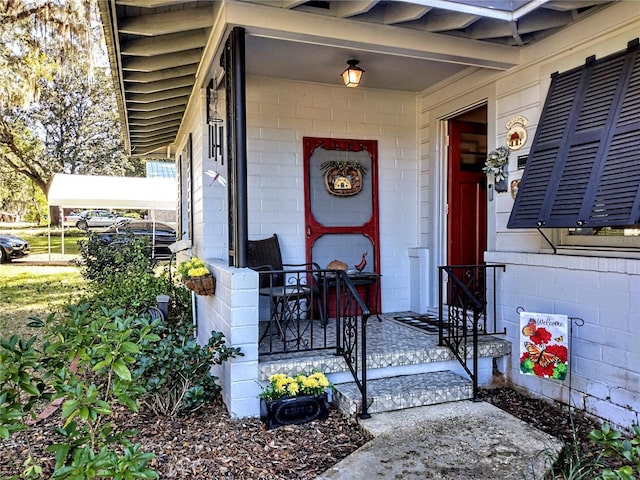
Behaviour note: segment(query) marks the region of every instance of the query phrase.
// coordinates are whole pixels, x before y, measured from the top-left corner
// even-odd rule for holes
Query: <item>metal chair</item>
[[[272,333],[275,326],[278,335],[284,343],[293,342],[300,344],[306,328],[302,327],[300,321],[311,321],[314,312],[323,312],[319,307],[320,298],[315,276],[310,272],[321,269],[318,265],[312,262],[296,264],[283,264],[280,246],[278,238],[276,234],[270,237],[257,240],[248,240],[248,267],[259,272],[259,289],[260,295],[270,297],[270,324],[263,334],[260,340]],[[319,308],[313,308],[316,301]]]

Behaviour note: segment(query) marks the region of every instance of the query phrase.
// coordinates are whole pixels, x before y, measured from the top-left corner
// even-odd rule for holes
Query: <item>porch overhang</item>
[[[188,2],[173,0],[99,0],[99,6],[127,149],[134,155],[170,156],[193,98],[215,73],[209,67],[215,65],[227,35],[234,26],[241,26],[247,31],[247,74],[332,84],[339,82],[339,74],[350,55],[357,54],[365,67],[370,65],[364,87],[417,92],[438,84],[469,69],[506,70],[518,64],[521,51],[515,47],[525,45],[611,2],[607,0],[586,0],[579,2],[562,2],[542,0],[521,0],[515,9],[503,10],[500,2],[482,1],[429,0],[348,2],[340,1],[313,2],[309,1],[281,2],[250,0],[203,0]]]

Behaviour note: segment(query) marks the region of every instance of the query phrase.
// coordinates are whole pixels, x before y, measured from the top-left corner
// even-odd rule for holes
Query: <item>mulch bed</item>
[[[332,409],[328,419],[267,430],[258,419],[231,419],[221,402],[218,401],[189,416],[172,420],[145,414],[132,414],[124,410],[116,413],[113,423],[121,429],[136,429],[140,431],[132,440],[141,443],[143,451],[153,452],[156,457],[149,465],[163,478],[241,480],[276,480],[313,479],[368,441],[368,437],[363,433],[356,423],[347,419]],[[588,459],[596,458],[600,450],[587,439],[588,432],[600,425],[579,413],[569,415],[566,407],[530,397],[516,390],[506,387],[481,390],[481,398],[546,432],[568,442],[576,438]],[[44,478],[49,478],[54,460],[51,454],[42,452],[42,448],[58,440],[52,428],[59,423],[59,411],[30,427],[28,431],[12,435],[8,441],[0,442],[0,477],[18,474],[27,455],[26,439],[27,435],[39,458],[44,458]],[[609,466],[616,466],[615,461],[609,461]]]
[[[355,422],[347,420],[335,410],[330,410],[329,419],[267,430],[259,419],[231,419],[221,402],[217,401],[188,416],[172,420],[142,413],[136,415],[124,410],[117,413],[113,423],[120,429],[136,429],[140,431],[131,441],[142,443],[142,451],[153,452],[156,457],[149,466],[159,474],[160,478],[246,480],[270,480],[313,479],[369,440]],[[49,478],[53,464],[52,454],[42,452],[42,447],[59,440],[52,428],[60,423],[58,412],[30,427],[28,431],[12,435],[9,441],[0,443],[0,478],[20,473],[27,454],[26,434],[35,449],[37,457],[46,458],[43,478]]]

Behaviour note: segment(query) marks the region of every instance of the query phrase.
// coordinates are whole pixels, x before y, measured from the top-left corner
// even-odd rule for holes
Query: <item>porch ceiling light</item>
[[[358,67],[359,60],[351,59],[347,61],[349,67],[344,70],[341,75],[341,76],[346,87],[357,87],[360,83],[362,75],[364,72],[363,68]]]

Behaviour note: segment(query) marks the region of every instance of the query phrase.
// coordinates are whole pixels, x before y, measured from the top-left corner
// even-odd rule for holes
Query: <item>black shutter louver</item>
[[[637,39],[629,43],[628,50],[597,60],[589,58],[583,67],[552,76],[551,84],[529,155],[518,193],[508,224],[509,228],[631,226],[640,223],[640,110],[640,57]]]

